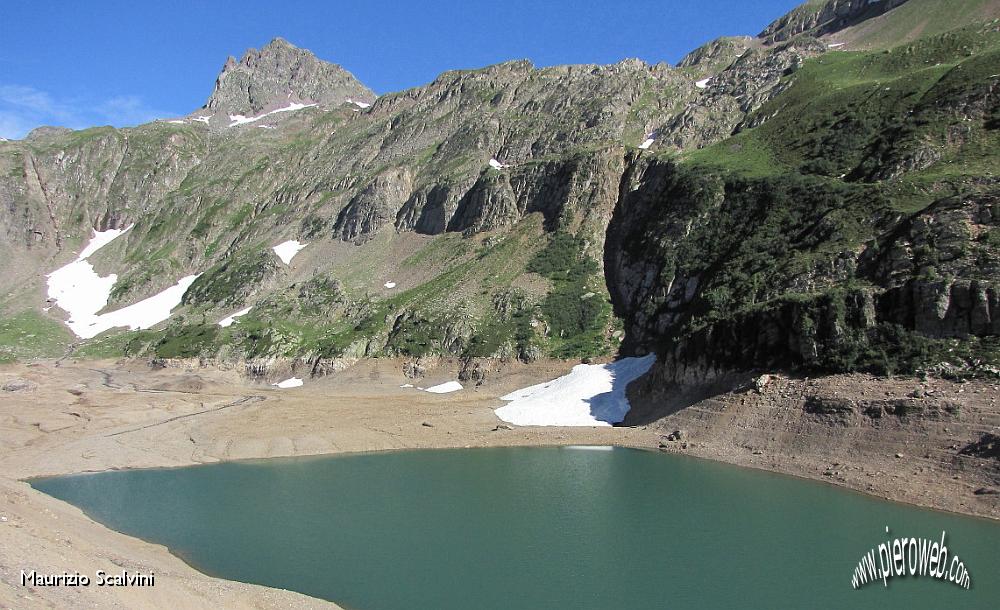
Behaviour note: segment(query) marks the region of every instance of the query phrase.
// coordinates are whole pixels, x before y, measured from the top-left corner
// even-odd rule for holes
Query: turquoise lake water
[[[558,608],[1000,608],[1000,524],[885,502],[823,484],[679,456],[621,449],[500,448],[400,452],[239,462],[174,469],[121,471],[33,480],[33,487],[80,507],[94,519],[118,531],[164,545],[198,569],[220,577],[294,590],[360,610]],[[950,554],[959,556],[969,571],[971,590],[928,577],[899,577],[853,590],[850,579],[861,556],[891,536],[939,539],[944,530]]]

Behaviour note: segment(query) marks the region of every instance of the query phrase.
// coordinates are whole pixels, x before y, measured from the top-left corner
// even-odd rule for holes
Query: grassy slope
[[[901,133],[911,140],[926,139],[947,149],[941,162],[905,177],[905,183],[936,183],[949,178],[965,178],[997,172],[996,130],[978,130],[962,147],[944,147],[948,128],[959,122],[947,116],[927,116],[926,110],[951,91],[966,91],[995,82],[1000,58],[1000,33],[970,27],[887,51],[859,52],[831,52],[809,61],[789,79],[793,82],[789,89],[759,110],[757,116],[779,116],[713,146],[681,156],[689,164],[734,171],[747,176],[777,175],[791,171],[823,175],[836,179],[855,170],[881,136]]]
[[[269,296],[249,299],[255,308],[230,328],[220,330],[204,312],[213,311],[212,304],[191,306],[164,329],[100,337],[84,345],[79,354],[87,356],[154,354],[161,357],[195,357],[220,353],[250,357],[281,356],[400,355],[417,357],[435,353],[480,357],[495,355],[529,357],[545,354],[562,357],[594,356],[611,352],[611,330],[617,328],[596,262],[582,256],[582,241],[574,240],[570,260],[588,261],[571,280],[551,282],[547,288],[530,266],[543,255],[554,238],[543,231],[540,217],[529,217],[507,232],[466,237],[448,233],[424,240],[422,246],[399,263],[396,275],[419,274],[424,280],[387,296],[370,292],[371,282],[382,261],[391,254],[383,237],[353,248],[353,256]]]
[[[63,353],[72,339],[68,330],[61,324],[34,311],[25,311],[12,316],[0,318],[0,363],[22,360],[57,357]]]
[[[1000,17],[1000,0],[910,0],[886,14],[835,34],[831,38],[845,42],[853,48],[866,49],[877,49],[894,47],[920,38],[939,34],[962,27],[974,22],[991,20]]]

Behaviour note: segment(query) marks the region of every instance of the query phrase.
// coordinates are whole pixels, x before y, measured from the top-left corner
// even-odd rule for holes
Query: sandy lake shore
[[[0,367],[0,424],[0,607],[203,608],[288,608],[336,606],[295,593],[213,578],[194,570],[164,548],[109,530],[74,507],[36,491],[23,481],[31,477],[127,468],[170,467],[239,459],[420,448],[593,444],[659,449],[813,478],[899,501],[1000,519],[997,459],[974,457],[957,460],[926,448],[944,443],[961,448],[1000,426],[996,386],[972,383],[960,388],[971,406],[964,407],[959,420],[870,429],[792,418],[795,396],[812,386],[792,380],[777,382],[763,392],[736,390],[641,426],[608,428],[508,427],[493,412],[506,392],[563,375],[572,364],[555,362],[508,366],[481,385],[450,394],[431,394],[407,387],[400,360],[367,360],[326,377],[306,381],[303,387],[285,390],[247,380],[234,371],[184,366],[151,369],[143,362],[47,362]],[[122,569],[156,573],[156,586],[150,588],[22,587],[21,570],[45,573],[120,573]],[[417,383],[427,386],[456,379],[458,363],[443,361]],[[881,394],[909,392],[913,383],[879,384]],[[685,429],[682,442],[665,440],[675,426]],[[945,382],[938,383],[937,396],[960,391]],[[908,456],[920,451],[920,463],[902,459],[901,447],[909,447]],[[844,387],[857,387],[856,379],[840,379]]]

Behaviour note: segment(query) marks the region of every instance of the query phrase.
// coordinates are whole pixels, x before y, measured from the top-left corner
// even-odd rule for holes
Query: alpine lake
[[[358,610],[558,608],[996,608],[1000,597],[1000,523],[891,503],[821,483],[680,456],[607,447],[426,450],[244,461],[168,469],[114,471],[31,480],[36,489],[80,507],[93,519],[123,533],[163,545],[197,569],[217,577],[293,590]],[[897,577],[852,587],[855,566],[869,550],[895,537],[940,540],[944,531],[949,563],[956,554],[969,574],[970,588],[927,576]]]

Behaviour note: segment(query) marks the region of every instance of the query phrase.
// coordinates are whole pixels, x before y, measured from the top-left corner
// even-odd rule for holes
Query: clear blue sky
[[[322,58],[342,65],[379,94],[425,84],[447,69],[480,67],[505,60],[528,58],[538,66],[572,63],[613,63],[629,57],[674,63],[690,50],[720,35],[757,34],[765,25],[798,4],[800,0],[551,0],[387,2],[383,0],[328,1],[312,0],[169,1],[157,2],[110,0],[71,2],[48,0],[5,0],[0,13],[0,137],[19,137],[38,124],[53,124],[79,128],[95,125],[132,125],[156,118],[186,114],[204,103],[226,58],[263,45],[278,35]]]

